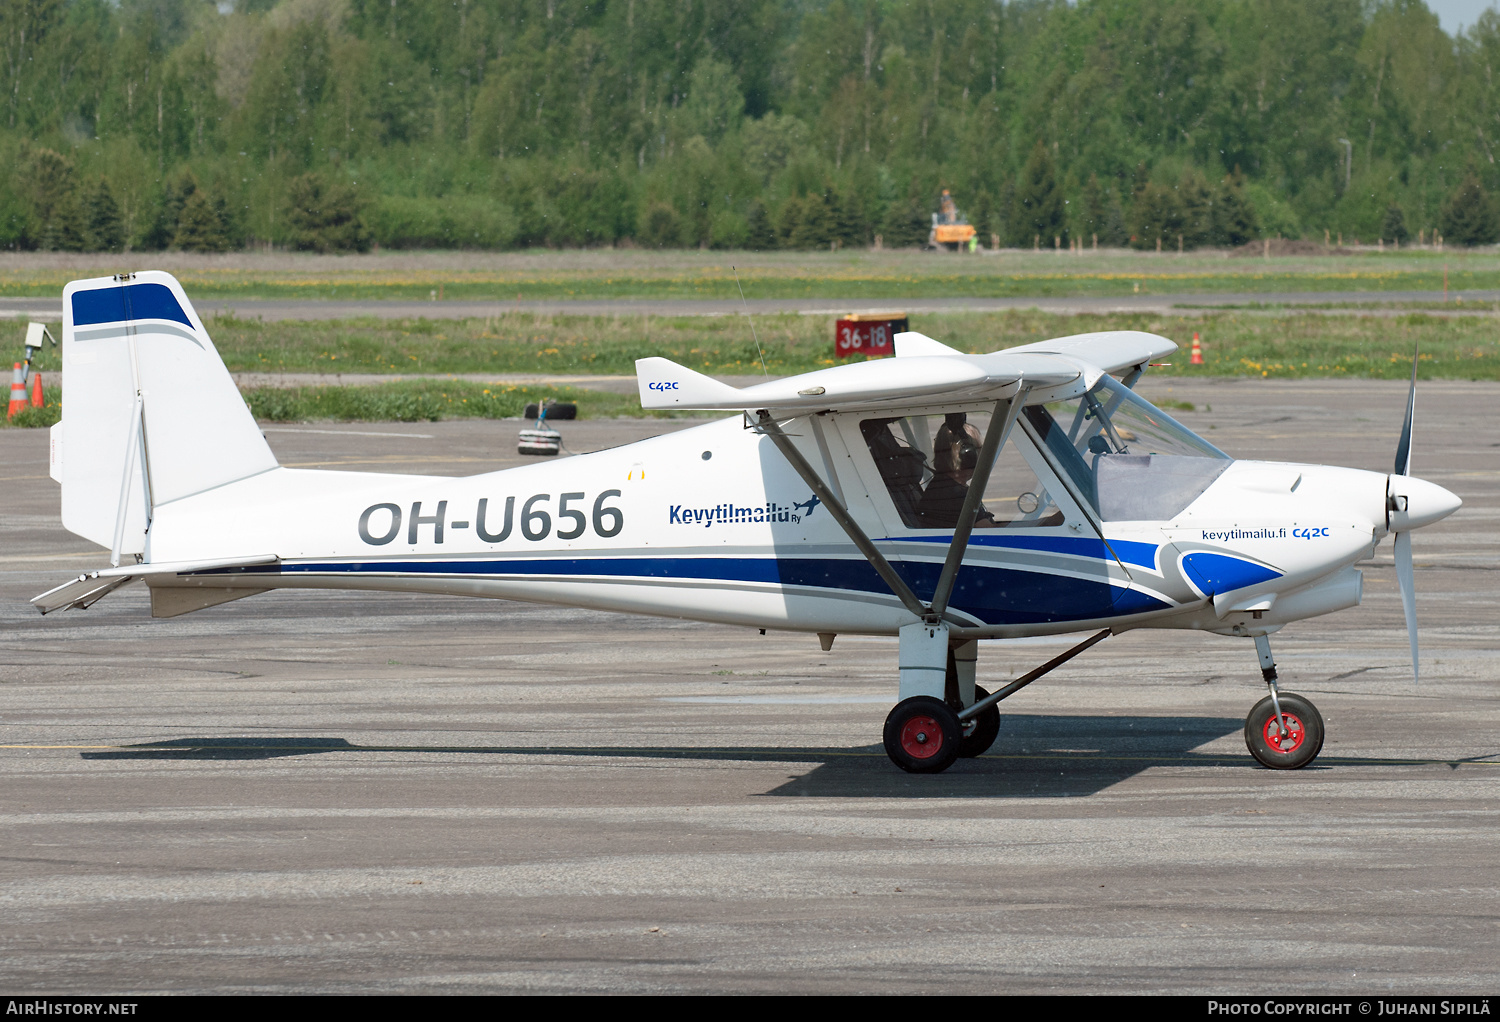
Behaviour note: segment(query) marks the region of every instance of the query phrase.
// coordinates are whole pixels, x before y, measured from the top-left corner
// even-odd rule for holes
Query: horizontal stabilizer
[[[661,357],[650,357],[636,361],[639,393],[642,407],[646,409],[691,408],[719,408],[740,407],[737,402],[738,389]]]
[[[32,603],[44,615],[53,611],[67,609],[86,609],[112,591],[137,580],[164,581],[171,577],[224,568],[257,566],[276,563],[279,559],[272,554],[258,557],[225,559],[190,562],[165,562],[128,565],[87,573],[32,599]]]

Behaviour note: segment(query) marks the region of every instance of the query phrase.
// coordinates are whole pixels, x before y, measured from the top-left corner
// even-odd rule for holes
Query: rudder
[[[62,482],[62,520],[67,530],[111,549],[115,564],[124,555],[143,554],[149,560],[149,530],[153,508],[275,468],[276,460],[178,280],[163,271],[71,282],[63,291],[63,357],[64,414],[53,435],[53,475]]]

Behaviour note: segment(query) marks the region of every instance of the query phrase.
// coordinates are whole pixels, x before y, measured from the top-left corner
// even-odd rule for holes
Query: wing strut
[[[984,699],[978,701],[958,713],[959,722],[967,722],[1034,681],[1060,666],[1104,639],[1112,633],[1111,628],[1105,628],[1056,657]]]
[[[756,428],[769,437],[794,468],[889,587],[911,613],[920,619],[928,618],[932,613],[916,596],[850,515],[842,503],[802,456],[767,410],[760,410],[757,415]]]
[[[992,468],[1005,441],[1014,425],[1029,388],[1024,384],[1011,399],[1002,418],[1002,406],[1007,403],[1003,400],[997,401],[977,461],[939,580],[936,586],[930,613],[939,617],[944,614],[956,582],[956,576],[963,560],[981,501]]]

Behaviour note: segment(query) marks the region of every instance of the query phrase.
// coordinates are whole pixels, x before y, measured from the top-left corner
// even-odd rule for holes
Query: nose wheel
[[[1245,729],[1246,744],[1252,756],[1263,765],[1272,769],[1298,769],[1313,761],[1321,750],[1324,739],[1324,724],[1318,711],[1310,701],[1293,693],[1279,693],[1280,716],[1270,696],[1263,698],[1251,711],[1246,720]]]
[[[1270,769],[1298,769],[1312,762],[1320,752],[1324,741],[1324,725],[1320,714],[1310,701],[1296,694],[1279,692],[1278,675],[1267,636],[1263,634],[1254,638],[1264,678],[1270,693],[1254,706],[1246,719],[1245,737],[1248,750],[1257,761]]]
[[[962,729],[956,714],[939,699],[928,696],[914,696],[899,703],[887,717],[884,730],[884,745],[890,759],[903,770],[912,773],[939,773],[951,766],[961,754]]]

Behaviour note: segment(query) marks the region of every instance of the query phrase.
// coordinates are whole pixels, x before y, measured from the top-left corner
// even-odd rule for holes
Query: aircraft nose
[[[1460,507],[1463,502],[1455,494],[1436,484],[1417,478],[1393,474],[1388,477],[1388,529],[1392,532],[1404,532],[1430,525],[1450,515]]]

